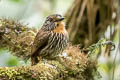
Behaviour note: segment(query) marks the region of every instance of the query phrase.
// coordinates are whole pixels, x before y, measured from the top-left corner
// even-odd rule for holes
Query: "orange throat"
[[[67,34],[67,31],[66,31],[64,22],[58,22],[57,24],[59,25],[52,31],[58,33]]]

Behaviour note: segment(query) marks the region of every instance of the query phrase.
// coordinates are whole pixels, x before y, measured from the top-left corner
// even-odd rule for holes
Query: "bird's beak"
[[[66,18],[62,17],[58,19],[57,19],[56,23],[57,22],[61,21],[65,19]]]

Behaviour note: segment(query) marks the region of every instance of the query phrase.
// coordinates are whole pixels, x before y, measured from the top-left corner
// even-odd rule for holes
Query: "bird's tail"
[[[41,58],[39,55],[39,51],[36,51],[35,53],[31,55],[31,65],[36,65],[38,62],[39,64],[39,62]]]

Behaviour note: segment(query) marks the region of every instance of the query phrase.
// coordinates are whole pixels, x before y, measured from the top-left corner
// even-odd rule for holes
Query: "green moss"
[[[0,23],[2,23],[2,26],[0,26],[0,33],[3,33],[1,34],[0,34],[0,38],[3,38],[1,39],[0,40],[0,47],[3,46],[7,47],[13,54],[14,55],[26,60],[26,58],[27,60],[29,56],[30,57],[31,46],[31,42],[33,42],[36,32],[36,30],[31,28],[28,28],[27,25],[23,25],[20,23],[16,21],[9,19],[0,19]],[[28,37],[25,36],[27,35]]]

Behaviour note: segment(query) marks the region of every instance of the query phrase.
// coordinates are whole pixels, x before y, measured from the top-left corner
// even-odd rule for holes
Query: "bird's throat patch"
[[[66,31],[64,22],[58,22],[57,25],[57,27],[52,31],[58,33],[67,34],[67,31]]]

